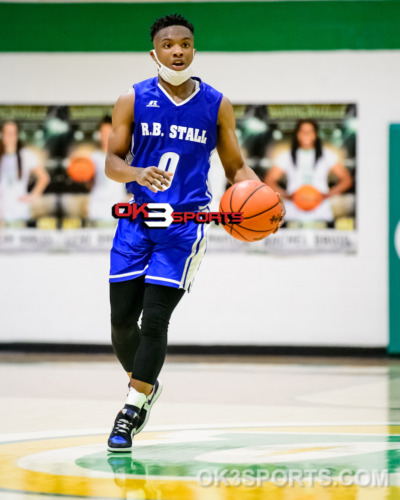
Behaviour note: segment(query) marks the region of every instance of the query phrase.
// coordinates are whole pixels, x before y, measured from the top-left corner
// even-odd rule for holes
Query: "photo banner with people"
[[[61,252],[110,251],[117,221],[112,215],[112,206],[117,203],[127,203],[132,197],[123,184],[107,179],[104,169],[108,140],[111,130],[112,105],[20,106],[0,105],[0,252],[31,251]],[[244,160],[262,180],[280,194],[286,205],[285,223],[277,233],[262,240],[250,243],[236,240],[219,225],[212,222],[208,231],[208,251],[256,252],[270,254],[331,253],[354,253],[357,249],[356,198],[356,152],[357,110],[355,104],[235,104],[236,132]],[[218,211],[220,198],[229,186],[216,152],[211,158],[209,185],[214,196],[209,210]],[[132,156],[128,153],[126,161],[132,163]]]

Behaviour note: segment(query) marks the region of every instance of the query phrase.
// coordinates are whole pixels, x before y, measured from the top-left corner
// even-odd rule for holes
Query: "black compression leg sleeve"
[[[154,385],[163,365],[165,358],[167,346],[167,336],[169,321],[173,311],[184,294],[184,290],[161,285],[149,284],[145,284],[145,288],[143,306],[143,313],[141,326],[140,343],[138,347],[132,368],[132,378]]]
[[[113,349],[117,357],[126,372],[130,372],[132,368],[137,350],[140,340],[140,332],[138,324],[138,320],[143,306],[144,291],[145,287],[143,276],[131,280],[111,283],[110,284],[111,326],[111,333]]]

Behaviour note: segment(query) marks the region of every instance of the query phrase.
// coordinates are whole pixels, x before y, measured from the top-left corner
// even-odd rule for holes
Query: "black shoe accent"
[[[132,447],[132,438],[137,425],[138,420],[139,408],[132,405],[125,405],[123,409],[118,414],[115,420],[113,428],[108,440],[108,451],[115,452],[122,452],[131,451]]]

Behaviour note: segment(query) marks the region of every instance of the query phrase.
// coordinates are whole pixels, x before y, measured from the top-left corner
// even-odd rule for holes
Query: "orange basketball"
[[[245,180],[237,183],[230,187],[224,194],[221,199],[219,209],[220,212],[243,212],[243,221],[238,224],[225,224],[223,226],[228,233],[237,239],[244,241],[255,241],[263,239],[273,232],[277,228],[282,216],[281,206],[278,196],[273,189],[262,182],[257,180]]]
[[[83,157],[72,158],[67,168],[67,173],[71,179],[77,182],[84,182],[88,181],[94,177],[95,171],[95,166],[93,162],[90,158],[81,156]]]
[[[298,208],[304,211],[310,211],[315,209],[322,201],[322,194],[314,186],[310,185],[302,185],[293,195],[293,201]]]

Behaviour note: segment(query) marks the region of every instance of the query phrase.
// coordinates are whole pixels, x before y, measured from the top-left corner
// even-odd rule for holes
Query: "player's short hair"
[[[99,129],[103,124],[112,124],[112,119],[110,115],[105,115],[100,121],[98,125]]]
[[[160,30],[170,26],[178,25],[183,26],[187,28],[191,31],[192,35],[194,34],[194,26],[182,16],[178,14],[173,14],[171,15],[167,15],[163,17],[156,19],[150,29],[151,40],[153,41],[155,36]]]

